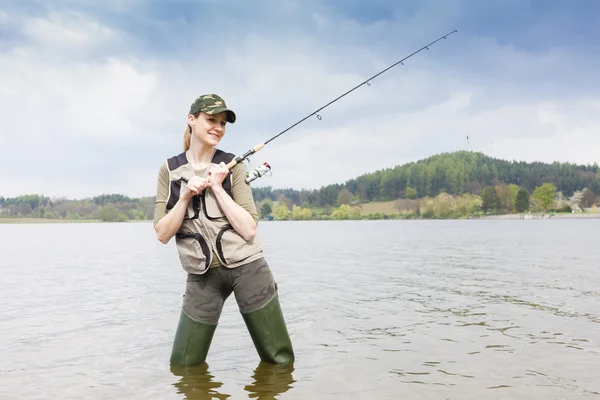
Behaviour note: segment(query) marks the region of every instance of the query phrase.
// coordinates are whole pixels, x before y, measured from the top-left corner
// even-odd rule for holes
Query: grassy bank
[[[396,207],[396,200],[391,201],[383,202],[374,202],[366,203],[361,205],[361,215],[378,214],[398,214],[399,211]]]

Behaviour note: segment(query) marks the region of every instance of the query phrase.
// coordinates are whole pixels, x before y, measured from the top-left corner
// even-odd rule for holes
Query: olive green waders
[[[276,285],[266,260],[262,258],[245,265],[230,269],[223,267],[212,268],[203,275],[188,275],[182,311],[174,340],[170,362],[175,365],[193,365],[205,362],[219,319],[225,301],[233,291],[242,316],[260,359],[266,362],[283,364],[294,360],[294,353],[281,308]]]
[[[196,365],[205,361],[216,329],[216,325],[209,325],[193,320],[182,310],[178,326],[176,332],[171,355],[170,363],[176,365]]]

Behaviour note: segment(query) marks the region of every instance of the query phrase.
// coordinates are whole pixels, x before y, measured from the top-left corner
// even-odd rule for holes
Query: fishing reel
[[[271,166],[266,162],[264,162],[261,164],[249,173],[246,179],[246,183],[249,183],[263,176],[269,172],[271,171]]]

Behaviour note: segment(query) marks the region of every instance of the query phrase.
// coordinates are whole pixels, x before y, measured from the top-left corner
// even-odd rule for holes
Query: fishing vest
[[[203,274],[208,270],[215,257],[226,267],[233,268],[258,259],[263,255],[262,247],[257,237],[247,242],[242,236],[238,234],[230,224],[211,189],[207,187],[199,194],[192,197],[188,203],[182,224],[175,236],[177,249],[182,266],[186,272],[194,274]],[[187,187],[187,183],[196,173],[184,152],[167,160],[170,180],[169,192],[166,205],[167,213],[173,208]],[[214,164],[229,163],[236,155],[217,149],[211,161]],[[222,182],[223,189],[232,197],[232,190],[231,173]],[[202,176],[206,176],[207,168]]]

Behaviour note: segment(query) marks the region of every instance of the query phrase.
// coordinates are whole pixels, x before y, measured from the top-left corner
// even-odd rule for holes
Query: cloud
[[[133,196],[153,195],[158,169],[164,159],[181,151],[182,132],[190,103],[202,92],[219,92],[238,113],[238,123],[229,126],[221,147],[238,154],[282,131],[356,85],[443,34],[456,28],[460,31],[359,88],[321,112],[322,120],[311,117],[252,156],[251,166],[266,160],[273,166],[273,176],[255,181],[254,186],[315,188],[446,151],[471,149],[508,159],[593,163],[600,143],[592,134],[600,127],[598,84],[593,78],[599,57],[588,49],[594,42],[585,38],[573,46],[565,46],[568,37],[581,38],[581,32],[597,31],[588,14],[596,15],[598,7],[591,3],[587,12],[556,2],[491,2],[471,8],[465,1],[402,3],[378,0],[368,9],[358,0],[328,2],[300,1],[241,3],[226,1],[153,3],[141,8],[136,1],[103,3],[69,0],[53,4],[27,2],[1,12],[0,74],[11,78],[0,81],[0,195],[11,196],[28,193],[76,197],[118,192]],[[557,29],[555,22],[566,22]]]
[[[34,17],[30,18],[24,18],[23,25],[23,32],[32,43],[41,43],[46,46],[50,45],[71,46],[89,46],[99,42],[114,40],[116,36],[114,31],[83,14],[73,12],[59,13],[52,12],[45,18]]]

